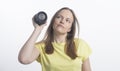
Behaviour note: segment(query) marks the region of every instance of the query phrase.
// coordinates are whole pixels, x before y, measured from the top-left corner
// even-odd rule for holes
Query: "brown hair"
[[[78,21],[76,17],[74,12],[72,11],[74,10],[69,9],[71,8],[65,7],[63,8],[62,8],[56,12],[54,16],[53,16],[49,26],[45,35],[44,39],[43,39],[45,42],[45,52],[48,54],[52,54],[54,52],[54,48],[52,44],[52,43],[54,40],[54,34],[53,36],[54,32],[53,33],[54,29],[53,31],[53,25],[55,18],[59,12],[65,9],[70,10],[70,11],[73,15],[74,20],[73,21],[71,28],[71,30],[72,31],[68,32],[66,39],[67,39],[66,42],[65,48],[65,52],[71,59],[75,59],[77,56],[76,52],[76,48],[74,40],[74,38],[76,30],[76,24],[77,22],[78,30],[78,35],[79,33],[79,26]]]

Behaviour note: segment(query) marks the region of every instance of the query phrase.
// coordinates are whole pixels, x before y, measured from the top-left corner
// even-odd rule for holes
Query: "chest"
[[[74,60],[69,57],[64,51],[64,46],[62,45],[54,45],[55,48],[53,53],[51,54],[42,53],[41,58],[41,64],[44,70],[45,68],[45,71],[81,71],[82,61],[83,60],[79,57],[78,57],[75,59]]]
[[[49,68],[47,69],[52,69],[50,68],[57,70],[55,69],[59,69],[61,71],[65,70],[63,71],[67,70],[68,71],[68,69],[71,69],[69,71],[71,70],[72,71],[79,71],[75,69],[80,69],[82,64],[82,61],[80,57],[77,57],[77,58],[73,60],[62,51],[57,51],[55,50],[53,54],[44,54],[41,58],[41,62],[42,66]]]

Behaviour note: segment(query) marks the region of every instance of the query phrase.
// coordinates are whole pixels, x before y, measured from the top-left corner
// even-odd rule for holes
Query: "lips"
[[[64,26],[63,25],[59,25],[56,27],[60,27],[64,28]]]

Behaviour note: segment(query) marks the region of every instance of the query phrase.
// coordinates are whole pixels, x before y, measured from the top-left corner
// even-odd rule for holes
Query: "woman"
[[[19,61],[23,64],[27,64],[31,63],[36,60],[42,65],[42,71],[91,71],[89,59],[89,55],[91,54],[91,50],[87,43],[83,40],[79,38],[75,38],[74,36],[75,36],[76,27],[76,23],[78,24],[77,18],[76,17],[74,13],[70,8],[64,7],[57,11],[53,17],[50,24],[48,28],[45,36],[43,40],[37,43],[36,42],[37,39],[43,28],[46,24],[44,24],[40,26],[38,25],[33,21],[34,29],[33,33],[31,35],[24,45],[21,49],[18,57]]]

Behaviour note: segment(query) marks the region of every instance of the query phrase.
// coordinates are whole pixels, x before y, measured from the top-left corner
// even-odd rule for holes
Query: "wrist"
[[[37,26],[34,30],[34,33],[39,34],[40,34],[41,30],[41,28],[37,28]]]
[[[38,26],[33,30],[37,31],[41,31],[42,29],[42,28]]]

